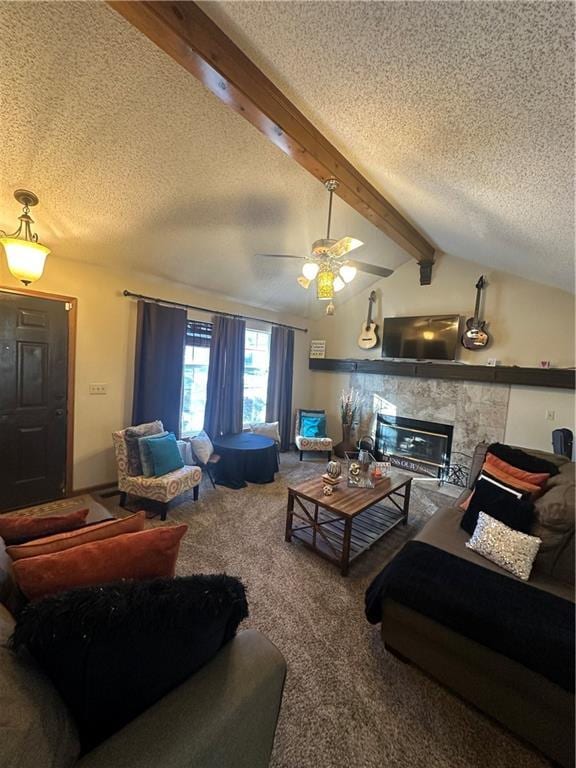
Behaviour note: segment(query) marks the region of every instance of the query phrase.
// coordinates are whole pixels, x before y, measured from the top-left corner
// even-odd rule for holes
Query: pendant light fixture
[[[0,230],[0,243],[4,248],[7,260],[8,268],[12,275],[27,286],[41,277],[43,273],[46,256],[50,253],[50,249],[38,242],[38,235],[32,232],[31,227],[34,222],[30,215],[30,208],[38,204],[39,200],[35,194],[26,190],[19,189],[14,192],[15,199],[24,207],[22,213],[19,217],[19,225],[15,232],[7,235],[4,230]]]

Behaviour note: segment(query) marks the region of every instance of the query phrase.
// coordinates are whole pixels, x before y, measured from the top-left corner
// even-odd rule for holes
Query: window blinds
[[[212,324],[198,321],[188,320],[186,330],[186,344],[191,346],[200,347],[210,347],[212,332]]]

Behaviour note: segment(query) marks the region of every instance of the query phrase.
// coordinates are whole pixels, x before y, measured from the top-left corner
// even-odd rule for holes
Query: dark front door
[[[67,422],[68,314],[65,302],[0,292],[0,511],[64,497],[66,483]]]

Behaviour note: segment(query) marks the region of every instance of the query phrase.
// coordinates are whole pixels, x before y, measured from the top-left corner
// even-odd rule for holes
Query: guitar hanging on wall
[[[474,315],[472,318],[468,318],[466,322],[466,329],[463,334],[461,340],[462,345],[467,349],[472,350],[477,350],[486,346],[491,339],[485,329],[486,321],[480,320],[479,315],[481,293],[486,283],[484,276],[480,276],[475,286],[477,291]]]
[[[378,343],[377,324],[372,321],[372,306],[376,300],[376,291],[371,291],[368,301],[368,310],[366,322],[362,324],[361,334],[358,338],[358,346],[363,349],[367,350],[376,347]]]

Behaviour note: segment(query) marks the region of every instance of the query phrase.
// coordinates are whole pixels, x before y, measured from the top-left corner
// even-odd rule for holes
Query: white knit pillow
[[[208,435],[203,430],[197,435],[190,438],[190,443],[194,454],[201,463],[206,464],[214,451],[213,445]]]
[[[478,521],[471,539],[466,543],[467,547],[523,580],[528,580],[535,557],[542,542],[540,538],[523,533],[510,528],[501,522],[480,511],[478,515]]]
[[[252,432],[268,437],[272,439],[276,442],[280,443],[281,440],[279,430],[279,421],[270,423],[266,423],[252,424],[251,427]]]

